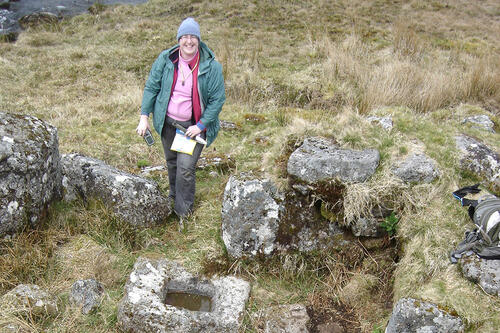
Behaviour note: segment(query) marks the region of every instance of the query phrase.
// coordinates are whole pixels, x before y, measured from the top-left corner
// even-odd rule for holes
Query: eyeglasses
[[[188,39],[192,40],[196,39],[196,40],[198,39],[197,36],[193,35],[184,35],[179,39],[184,40],[188,40]]]

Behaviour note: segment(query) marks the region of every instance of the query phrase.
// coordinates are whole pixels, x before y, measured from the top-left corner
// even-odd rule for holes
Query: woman
[[[220,127],[218,116],[225,101],[225,91],[221,65],[215,59],[214,53],[201,40],[199,24],[192,18],[187,18],[179,26],[177,36],[178,45],[162,52],[153,64],[144,90],[139,124],[136,130],[139,135],[143,136],[149,128],[149,114],[153,112],[153,124],[156,131],[160,134],[167,164],[170,189],[169,197],[174,201],[174,211],[180,218],[181,227],[183,218],[193,211],[195,191],[195,167],[204,145],[197,142],[191,155],[171,150],[173,140],[176,135],[176,128],[172,125],[176,123],[187,129],[185,133],[187,137],[194,138],[199,135],[206,140],[208,147],[216,137]]]

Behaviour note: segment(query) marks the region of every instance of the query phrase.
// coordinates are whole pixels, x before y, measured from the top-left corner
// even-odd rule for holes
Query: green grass
[[[455,310],[464,320],[468,332],[495,332],[500,328],[496,311],[500,306],[499,300],[484,294],[477,285],[466,281],[455,266],[449,265],[447,255],[470,225],[464,210],[450,197],[453,190],[478,180],[476,175],[459,170],[454,136],[461,133],[472,135],[499,151],[500,134],[486,133],[460,123],[463,117],[488,113],[499,131],[500,87],[498,5],[492,0],[477,3],[463,0],[445,3],[422,1],[267,1],[177,1],[151,0],[144,4],[96,7],[96,12],[62,20],[56,24],[34,27],[22,33],[15,44],[0,43],[0,110],[37,116],[57,127],[61,153],[79,152],[129,172],[139,173],[142,166],[165,165],[160,137],[154,132],[156,144],[150,148],[135,134],[144,84],[155,57],[174,42],[178,25],[185,16],[194,16],[200,22],[203,40],[214,50],[223,67],[228,98],[220,117],[239,126],[236,131],[221,131],[214,144],[203,153],[230,155],[235,162],[233,169],[197,171],[196,211],[188,221],[187,232],[179,233],[173,215],[162,226],[136,231],[119,221],[99,201],[54,204],[47,222],[37,230],[27,230],[18,237],[0,242],[0,295],[21,283],[35,283],[47,288],[62,300],[59,317],[23,321],[37,331],[70,332],[117,332],[116,311],[128,274],[138,256],[164,257],[181,262],[192,273],[236,274],[252,282],[252,295],[248,304],[242,330],[246,332],[258,332],[255,314],[271,305],[299,302],[330,315],[347,304],[348,297],[341,291],[366,276],[377,276],[375,290],[369,284],[359,290],[359,302],[351,305],[352,317],[336,318],[357,331],[372,332],[385,324],[391,312],[379,300],[397,301],[401,296],[423,298]],[[322,136],[334,139],[343,149],[378,149],[382,160],[376,174],[365,183],[346,187],[346,221],[366,213],[370,206],[382,200],[394,206],[399,220],[396,234],[400,260],[393,274],[392,253],[361,255],[356,266],[341,253],[288,254],[267,260],[242,261],[228,258],[220,234],[222,194],[230,174],[245,171],[272,178],[281,188],[286,188],[286,158],[295,144],[308,136]],[[392,165],[413,152],[423,152],[437,162],[442,176],[431,184],[409,186],[400,184],[390,172]],[[105,284],[105,297],[98,311],[85,317],[67,303],[67,293],[74,279],[93,276]],[[392,116],[395,127],[389,132],[365,120],[365,115]],[[168,190],[168,177],[163,171],[151,175],[165,194]],[[68,259],[80,250],[90,258],[84,263]],[[376,293],[374,299],[365,298],[367,290]],[[389,274],[375,270],[382,266]]]

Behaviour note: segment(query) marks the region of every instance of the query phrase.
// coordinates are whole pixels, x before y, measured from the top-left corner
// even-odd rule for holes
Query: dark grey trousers
[[[174,211],[178,216],[183,217],[189,214],[193,211],[196,184],[195,170],[197,162],[204,146],[201,144],[197,143],[192,155],[177,152],[170,149],[175,136],[176,129],[171,124],[172,119],[167,118],[163,128],[161,137],[167,165],[170,190],[169,197],[174,200]],[[176,121],[182,126],[186,128],[192,125],[191,121],[184,122]]]

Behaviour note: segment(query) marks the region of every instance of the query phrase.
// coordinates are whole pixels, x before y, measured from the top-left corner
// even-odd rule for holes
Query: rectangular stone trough
[[[250,287],[248,282],[231,276],[216,278],[211,280],[195,277],[178,264],[164,259],[156,260],[139,257],[125,287],[125,294],[119,306],[118,315],[118,323],[125,332],[203,332],[212,333],[237,332],[241,322],[246,303],[249,297]]]

